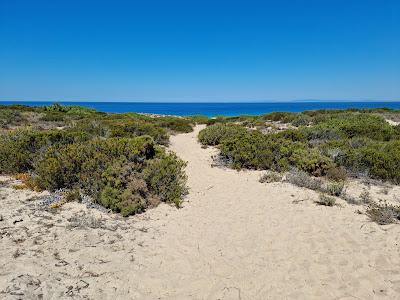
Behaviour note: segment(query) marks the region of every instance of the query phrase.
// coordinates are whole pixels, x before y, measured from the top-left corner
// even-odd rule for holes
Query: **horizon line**
[[[293,103],[326,102],[383,102],[400,102],[400,100],[381,100],[377,99],[359,100],[337,99],[306,99],[284,100],[219,100],[215,101],[205,100],[186,101],[172,100],[114,100],[19,100],[8,100],[0,99],[0,103],[3,102],[19,102],[23,103],[30,102],[53,103],[147,103],[151,104],[152,103],[156,104],[163,103],[197,103],[202,104],[225,103],[285,103]]]

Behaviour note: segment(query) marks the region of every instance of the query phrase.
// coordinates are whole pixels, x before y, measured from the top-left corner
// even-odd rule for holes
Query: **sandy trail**
[[[24,221],[12,224],[17,215],[7,214],[5,206],[21,210],[21,204],[10,198],[11,189],[1,188],[6,195],[1,205],[1,212],[5,219],[0,224],[3,231],[0,250],[0,298],[15,299],[15,293],[22,291],[32,299],[41,293],[45,299],[73,298],[106,299],[382,299],[400,299],[400,225],[380,226],[369,222],[364,215],[356,214],[357,207],[340,202],[341,206],[329,207],[316,206],[313,202],[318,194],[284,183],[262,184],[258,182],[260,172],[251,171],[241,172],[211,167],[211,155],[216,153],[215,148],[202,149],[197,142],[197,133],[203,127],[199,126],[191,133],[171,137],[171,149],[188,162],[187,170],[190,192],[182,209],[177,210],[164,204],[142,215],[124,219],[115,215],[104,215],[75,203],[66,205],[58,214],[46,213],[40,218],[27,208],[27,195],[19,194],[25,210]],[[87,214],[104,224],[93,228],[71,228],[71,221],[65,221],[75,214]],[[19,246],[23,254],[15,258],[11,256]],[[16,244],[14,240],[20,233],[26,239]],[[32,241],[40,235],[39,243]],[[55,225],[42,226],[52,221]]]

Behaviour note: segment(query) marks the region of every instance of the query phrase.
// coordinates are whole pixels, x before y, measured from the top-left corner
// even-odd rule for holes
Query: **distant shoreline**
[[[369,108],[381,108],[400,109],[400,101],[367,101],[363,102],[359,101],[314,101],[272,102],[221,102],[217,103],[197,102],[187,102],[183,103],[173,102],[88,102],[40,101],[0,101],[0,105],[13,105],[44,106],[53,103],[58,103],[66,105],[73,105],[96,109],[98,111],[116,113],[123,113],[132,112],[148,114],[163,115],[188,116],[195,115],[204,115],[209,117],[222,116],[255,115],[260,115],[266,113],[279,111],[294,112],[301,112],[307,110],[334,109],[345,109],[354,108],[358,109]]]

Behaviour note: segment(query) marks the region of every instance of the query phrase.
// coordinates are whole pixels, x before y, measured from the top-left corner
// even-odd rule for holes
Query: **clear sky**
[[[0,0],[0,100],[34,100],[145,101],[244,101],[309,99],[336,100],[400,100],[400,0],[320,0],[230,1],[206,0],[120,1],[58,0],[40,1]]]

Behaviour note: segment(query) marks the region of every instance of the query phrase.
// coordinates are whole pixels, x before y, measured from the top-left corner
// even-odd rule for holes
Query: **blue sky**
[[[249,101],[313,99],[332,100],[400,100],[400,0],[340,0],[210,1],[206,0],[166,1],[84,1],[39,1],[0,0],[0,100],[18,100],[145,101]]]

